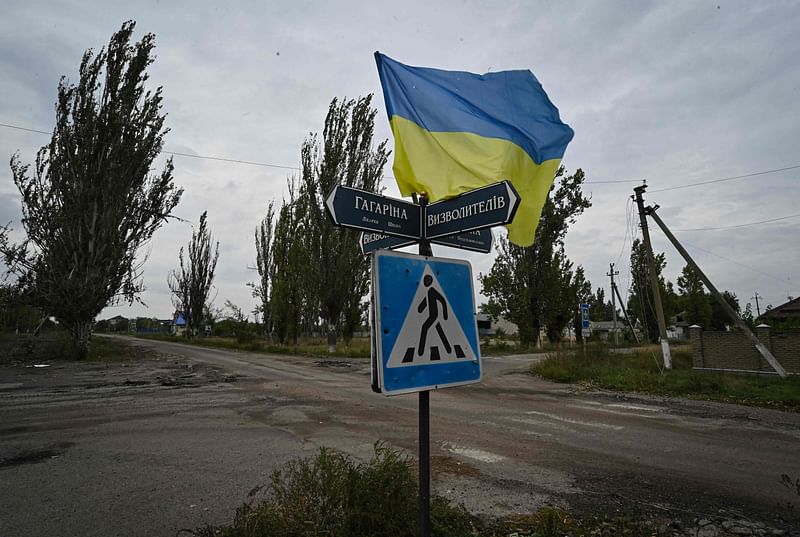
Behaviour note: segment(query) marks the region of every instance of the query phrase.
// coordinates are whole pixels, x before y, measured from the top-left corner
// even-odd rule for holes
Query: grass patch
[[[257,336],[232,338],[212,336],[208,337],[198,337],[191,339],[163,334],[138,334],[137,338],[150,339],[195,345],[205,347],[271,354],[292,355],[318,357],[365,358],[370,358],[370,338],[353,338],[349,345],[345,346],[341,341],[337,343],[336,352],[328,353],[328,346],[324,338],[305,338],[296,345],[277,345]]]
[[[677,350],[672,353],[673,367],[671,371],[662,370],[660,353],[641,351],[624,354],[611,354],[608,348],[594,347],[585,353],[578,349],[575,353],[558,352],[531,367],[532,373],[553,381],[567,383],[579,383],[589,386],[618,391],[637,392],[726,402],[794,411],[800,411],[800,377],[794,376],[784,379],[772,377],[696,371],[692,370],[691,352],[687,350]]]
[[[207,527],[182,531],[201,537],[365,537],[370,536],[415,537],[418,529],[417,484],[412,462],[407,456],[378,442],[372,460],[367,463],[357,463],[341,452],[323,448],[313,457],[291,461],[284,469],[274,473],[268,486],[250,493],[254,499],[238,508],[230,526]],[[502,520],[485,521],[471,514],[462,506],[455,506],[443,497],[434,495],[431,502],[431,535],[438,537],[505,537],[512,535],[531,537],[553,537],[567,535],[574,537],[658,537],[672,534],[648,522],[638,522],[627,519],[595,516],[578,519],[559,509],[547,507],[527,516],[518,516]]]
[[[57,327],[41,331],[39,335],[26,334],[0,333],[0,363],[14,363],[27,364],[77,360],[78,353],[73,338],[67,331]],[[125,342],[103,337],[92,337],[88,355],[84,360],[88,362],[119,362],[141,357],[142,353],[148,351],[132,346]]]

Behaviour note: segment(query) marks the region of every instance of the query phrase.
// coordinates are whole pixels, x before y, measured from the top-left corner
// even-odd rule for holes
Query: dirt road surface
[[[130,340],[141,352],[142,358],[119,363],[89,364],[50,362],[48,368],[19,363],[0,366],[0,536],[51,536],[174,535],[180,529],[228,522],[253,487],[267,483],[270,473],[292,458],[313,454],[321,445],[337,448],[367,460],[377,439],[412,453],[417,451],[417,395],[386,397],[371,392],[368,362],[354,359],[319,359],[229,352],[154,341]],[[748,520],[792,534],[800,527],[800,495],[781,484],[781,474],[800,479],[800,414],[680,399],[614,394],[546,382],[524,373],[537,356],[485,357],[483,383],[431,393],[433,490],[489,517],[531,511],[547,503],[582,513],[596,511],[671,518],[684,524],[706,518]]]

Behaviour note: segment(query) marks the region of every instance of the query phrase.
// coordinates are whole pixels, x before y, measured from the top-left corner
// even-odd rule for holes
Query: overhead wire
[[[796,169],[800,169],[800,164],[734,176],[668,187],[648,191],[652,193],[662,192],[711,184],[770,174]],[[241,159],[208,155],[203,155],[164,150],[163,152],[167,154],[184,157],[225,162],[264,167],[292,170],[299,170],[299,167],[286,165],[253,161]],[[641,183],[642,179],[624,179],[620,180],[586,180],[584,184],[614,184]],[[52,132],[0,122],[0,127],[41,134],[52,134]],[[383,176],[390,179],[390,176]]]
[[[292,170],[296,171],[300,169],[299,167],[268,163],[232,158],[207,155],[194,154],[174,151],[165,148],[162,152],[169,155],[199,159],[234,163],[247,165],[280,169]],[[51,132],[8,124],[4,123],[0,123],[0,127],[8,128],[23,131],[42,134],[52,134]]]
[[[672,231],[685,232],[705,231],[722,230],[746,227],[770,223],[786,220],[788,219],[800,217],[800,213],[790,215],[754,222],[724,226],[700,228],[680,229],[676,229]]]

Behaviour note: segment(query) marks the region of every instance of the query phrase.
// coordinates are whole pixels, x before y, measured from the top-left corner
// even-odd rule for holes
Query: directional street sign
[[[376,357],[378,364],[378,385],[385,395],[402,394],[479,382],[481,377],[480,352],[476,320],[471,266],[468,261],[429,257],[382,250],[375,252],[372,261],[372,275],[374,299],[373,318],[376,330]]]
[[[509,181],[503,181],[484,187],[469,191],[456,197],[431,204],[426,207],[425,222],[426,229],[425,236],[429,239],[437,238],[509,223],[512,221],[520,201],[519,196]]]
[[[421,235],[421,213],[420,206],[406,201],[386,197],[346,186],[338,185],[331,192],[326,200],[326,207],[333,221],[336,225],[415,239],[419,239]]]
[[[365,255],[379,249],[393,249],[414,244],[417,240],[376,233],[368,232],[364,232],[361,236],[360,244],[362,252]]]
[[[484,228],[479,230],[471,231],[455,235],[437,238],[431,240],[432,243],[483,253],[490,253],[493,243],[493,235],[491,229]]]
[[[484,253],[489,253],[493,244],[493,236],[490,229],[485,228],[480,230],[472,231],[456,235],[432,239],[433,243],[461,249]],[[378,249],[396,249],[416,243],[416,240],[370,232],[364,232],[361,236],[360,244],[362,253],[366,255]]]

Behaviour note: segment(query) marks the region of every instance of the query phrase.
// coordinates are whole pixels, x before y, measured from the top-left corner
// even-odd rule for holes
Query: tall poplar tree
[[[579,300],[591,294],[591,284],[585,280],[581,266],[576,269],[565,253],[564,242],[569,227],[591,204],[591,200],[582,193],[582,185],[585,179],[584,172],[580,169],[568,177],[561,166],[551,187],[540,218],[533,245],[525,248],[514,245],[505,238],[498,240],[498,254],[490,272],[479,276],[484,294],[489,299],[485,309],[494,316],[502,315],[518,326],[520,339],[523,344],[537,343],[541,328],[547,328],[548,337],[552,342],[560,339],[563,329],[572,322]]]
[[[337,333],[344,328],[348,340],[363,310],[363,298],[369,291],[368,263],[360,251],[359,233],[333,225],[325,210],[325,199],[337,184],[378,193],[383,169],[389,156],[386,140],[374,147],[374,122],[377,111],[371,106],[372,94],[352,100],[333,100],[330,104],[320,145],[315,135],[310,137],[303,143],[300,197],[306,200],[308,211],[308,252],[313,263],[310,267],[319,303],[319,314],[324,324],[330,352],[335,350]]]
[[[54,316],[73,336],[79,358],[88,354],[92,322],[104,307],[121,300],[133,302],[142,290],[141,275],[143,260],[136,255],[169,216],[180,199],[182,191],[173,185],[173,162],[168,159],[162,171],[151,174],[154,159],[161,153],[165,132],[161,87],[149,91],[145,86],[148,76],[146,69],[154,60],[155,36],[147,33],[138,43],[130,43],[135,23],[128,20],[111,38],[108,46],[96,53],[89,49],[82,55],[77,86],[63,77],[58,84],[55,125],[50,143],[39,150],[33,169],[16,154],[10,159],[13,178],[21,196],[25,240],[20,244],[9,244],[6,229],[0,229],[0,249],[10,270],[31,293],[31,301],[46,316]]]
[[[212,248],[213,240],[207,224],[207,212],[203,212],[200,218],[198,229],[193,234],[184,257],[184,250],[182,246],[179,253],[179,268],[171,272],[168,278],[168,284],[173,296],[173,303],[177,310],[183,313],[186,324],[186,335],[190,338],[198,334],[200,328],[207,319],[211,304],[209,299],[219,255],[219,242]]]

